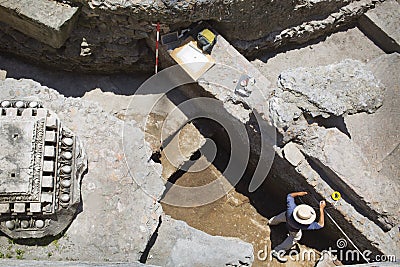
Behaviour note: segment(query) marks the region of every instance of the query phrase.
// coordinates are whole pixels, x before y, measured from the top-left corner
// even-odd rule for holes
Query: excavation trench
[[[254,171],[254,166],[258,161],[258,156],[251,152],[248,166],[237,184],[233,184],[234,188],[212,203],[195,207],[181,207],[167,204],[161,201],[165,213],[176,219],[185,221],[191,226],[212,235],[235,237],[253,244],[255,261],[253,266],[281,266],[276,260],[265,259],[264,251],[269,251],[286,237],[287,231],[285,225],[275,226],[271,229],[266,223],[268,219],[284,210],[286,206],[286,194],[295,191],[307,191],[315,195],[312,187],[306,184],[290,164],[282,158],[275,156],[269,173],[265,173],[266,178],[260,187],[255,191],[250,193],[248,188]],[[215,158],[208,159],[198,151],[190,158],[192,164],[197,160],[208,160],[209,166],[201,171],[191,171],[190,166],[185,166],[186,171],[179,168],[168,180],[173,186],[168,185],[163,197],[167,197],[174,186],[195,187],[206,185],[217,179],[233,180],[223,176],[225,170],[232,155],[230,136],[220,124],[210,119],[202,118],[191,121],[198,131],[216,145],[217,151]],[[336,242],[342,235],[328,223],[327,227],[317,232],[305,232],[299,246],[294,250],[313,250],[317,255],[315,259],[304,261],[293,261],[291,266],[314,266],[320,256],[320,252],[330,247],[335,248]],[[260,136],[250,127],[246,127],[251,140],[251,151],[257,150],[256,147],[259,142]],[[177,105],[186,97],[179,93],[172,93],[167,96]],[[161,162],[164,166],[165,162],[158,150],[153,156],[153,160]],[[312,198],[305,198],[300,200],[317,207]],[[286,183],[287,179],[298,180],[296,183]],[[190,90],[191,92],[202,92],[198,90]],[[191,93],[191,97],[200,97],[195,95]],[[229,115],[231,120],[237,120]],[[286,179],[281,179],[284,174]]]

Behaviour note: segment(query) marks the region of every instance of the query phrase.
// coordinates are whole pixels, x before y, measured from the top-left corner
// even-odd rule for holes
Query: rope
[[[325,212],[324,212],[327,216],[334,224],[346,238],[351,244],[358,252],[363,258],[367,263],[371,263],[369,261],[355,244],[350,238],[338,224],[326,210]],[[311,196],[318,204],[319,202],[312,194]],[[299,196],[300,201],[304,204],[305,204],[303,200]],[[313,207],[315,208],[319,208],[319,206],[317,207]],[[329,207],[332,208],[336,208],[334,207]],[[325,210],[327,209],[329,208],[325,208]]]

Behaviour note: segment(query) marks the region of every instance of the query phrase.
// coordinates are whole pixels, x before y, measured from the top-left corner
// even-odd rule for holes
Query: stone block
[[[0,81],[2,81],[6,79],[7,72],[4,70],[0,70]]]
[[[17,30],[27,35],[55,48],[61,47],[69,36],[77,20],[79,8],[70,6],[56,1],[42,0],[21,0],[19,1],[4,1],[0,2],[0,21],[6,23]]]
[[[56,133],[53,131],[46,131],[45,137],[45,141],[49,143],[55,143],[56,141]]]
[[[37,111],[37,115],[35,116],[42,117],[46,117],[48,112],[47,111],[46,109],[42,108],[38,108]]]
[[[10,212],[10,208],[8,203],[0,203],[0,213],[8,213]]]
[[[46,127],[52,129],[57,129],[57,119],[54,117],[48,117],[46,120]]]
[[[55,151],[55,147],[51,146],[45,146],[44,155],[46,157],[50,157],[54,158],[56,154]]]
[[[42,179],[42,187],[45,188],[53,188],[53,177],[51,176],[43,176]]]
[[[14,212],[17,213],[24,213],[25,211],[25,205],[26,207],[25,203],[14,203]]]
[[[41,212],[41,203],[39,202],[37,203],[30,203],[30,212],[36,213]]]
[[[360,28],[386,52],[389,53],[396,52],[400,53],[400,29],[399,25],[400,17],[400,5],[398,1],[392,0],[383,2],[374,9],[370,10],[363,15],[359,20]]]
[[[9,116],[17,116],[17,108],[8,108],[6,112],[6,115]]]
[[[284,157],[294,166],[298,166],[301,162],[305,160],[305,157],[293,142],[289,142],[291,143],[286,144],[283,150],[284,150]]]
[[[20,114],[24,117],[31,117],[32,115],[32,109],[28,108],[22,110],[22,114]]]
[[[54,161],[46,161],[46,159],[43,163],[43,171],[46,172],[54,172]]]
[[[44,192],[46,193],[42,193],[41,196],[41,202],[47,202],[51,203],[52,201],[52,194],[48,193]]]

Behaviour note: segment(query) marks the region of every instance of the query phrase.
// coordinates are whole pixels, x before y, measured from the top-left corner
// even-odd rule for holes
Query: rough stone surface
[[[400,186],[398,182],[398,166],[396,158],[398,154],[399,135],[398,108],[398,79],[399,57],[398,53],[379,57],[370,61],[367,65],[363,65],[363,71],[373,76],[372,80],[374,84],[379,84],[375,81],[380,79],[379,86],[386,88],[385,92],[378,88],[380,108],[375,108],[373,113],[364,112],[346,115],[344,110],[342,120],[318,119],[306,118],[302,115],[293,116],[291,110],[304,107],[304,101],[303,96],[286,98],[291,101],[275,101],[281,99],[275,96],[270,101],[271,117],[283,135],[283,143],[294,140],[308,160],[301,162],[296,169],[319,194],[329,196],[332,192],[337,190],[342,193],[342,204],[336,207],[356,229],[365,235],[368,240],[373,240],[379,249],[388,253],[394,253],[397,240],[392,241],[394,237],[393,232],[397,230],[399,212],[396,197],[400,191]],[[282,118],[280,111],[285,115],[285,126],[281,124]],[[352,81],[348,80],[348,84],[357,84],[357,80]],[[366,220],[370,221],[368,228]],[[359,243],[366,242],[359,239]],[[285,94],[276,94],[281,96]]]
[[[325,117],[332,115],[336,116],[340,116],[344,114],[351,114],[363,111],[371,113],[382,105],[382,96],[384,88],[362,62],[353,60],[346,60],[336,64],[312,68],[300,68],[286,71],[280,74],[278,84],[282,91],[276,91],[275,95],[281,98],[286,102],[293,103],[304,112],[309,113],[314,117],[321,115]]]
[[[50,257],[54,260],[86,260],[103,261],[111,259],[117,261],[137,261],[157,226],[162,209],[160,204],[154,199],[148,195],[135,184],[129,172],[135,177],[146,179],[147,183],[143,184],[147,192],[151,192],[155,196],[161,196],[164,186],[158,175],[161,171],[160,166],[148,161],[151,154],[150,150],[140,142],[144,137],[142,131],[132,122],[125,122],[127,130],[135,141],[130,144],[132,158],[128,159],[136,162],[137,169],[128,170],[124,158],[124,152],[121,140],[122,127],[124,122],[110,115],[105,112],[95,103],[72,98],[65,98],[54,91],[31,80],[21,80],[7,79],[0,83],[1,98],[13,99],[18,98],[25,98],[41,100],[44,106],[56,112],[65,125],[79,135],[85,144],[89,161],[88,170],[82,183],[82,194],[83,210],[77,216],[66,232],[64,237],[60,238],[56,244],[52,243],[46,246],[34,247],[19,247],[25,251],[24,257],[30,259],[46,259]],[[1,248],[7,247],[8,241],[4,237],[0,239]]]
[[[73,4],[81,5],[81,13],[76,26],[64,46],[58,49],[54,49],[18,32],[5,24],[0,24],[0,35],[2,39],[0,50],[10,52],[37,61],[68,70],[103,71],[107,72],[144,70],[153,71],[154,59],[144,41],[154,29],[153,22],[159,21],[163,24],[164,28],[173,30],[187,27],[193,22],[207,20],[222,34],[228,38],[241,51],[255,54],[264,49],[273,49],[293,42],[302,43],[327,33],[334,31],[339,27],[351,23],[364,12],[374,6],[377,0],[347,1],[264,1],[258,0],[244,1],[220,0],[212,2],[200,0],[181,1],[126,1],[72,0]],[[253,29],[250,33],[249,28]]]
[[[11,243],[4,237],[0,238],[0,248],[12,257],[22,253],[25,260],[62,260],[78,262],[75,266],[95,266],[94,260],[100,266],[106,262],[110,262],[110,266],[116,262],[129,262],[130,266],[143,266],[137,263],[148,244],[150,239],[158,227],[177,236],[181,233],[191,233],[193,247],[197,246],[210,251],[221,249],[221,254],[227,256],[223,258],[236,262],[240,259],[251,265],[253,255],[252,246],[237,239],[210,236],[189,226],[185,223],[177,221],[170,224],[159,220],[163,210],[158,200],[165,189],[161,176],[161,165],[153,163],[150,159],[152,152],[143,132],[144,125],[124,116],[125,122],[113,115],[113,107],[106,111],[100,108],[101,97],[97,95],[98,103],[78,98],[66,98],[54,91],[31,80],[6,79],[0,83],[0,98],[20,98],[41,100],[46,107],[55,111],[64,123],[81,137],[87,150],[89,164],[88,171],[82,183],[82,210],[64,234],[56,240],[41,240],[39,246],[28,246],[24,243]],[[184,248],[178,247],[171,256],[171,262],[185,261],[187,266],[192,266],[200,259],[189,246],[190,253]],[[126,147],[122,146],[122,127],[130,138],[125,143]],[[129,156],[125,159],[136,168],[128,169],[123,153]],[[207,258],[217,263],[219,258]],[[241,251],[246,251],[246,259]],[[172,236],[166,235],[167,241]],[[178,225],[178,232],[174,227]],[[163,261],[170,260],[164,257]],[[136,113],[137,118],[142,118]],[[28,267],[31,262],[26,262]]]
[[[79,7],[74,7],[54,1],[42,0],[23,0],[21,1],[2,1],[0,4],[0,21],[7,23],[9,25],[15,29],[23,33],[55,48],[60,48],[68,37],[72,30],[77,19]]]
[[[11,100],[6,98],[1,103],[0,130],[1,163],[0,176],[0,192],[1,218],[0,227],[1,231],[13,239],[30,238],[41,238],[47,236],[56,236],[70,224],[78,210],[81,202],[80,187],[82,177],[87,168],[87,158],[82,144],[77,136],[62,124],[56,114],[42,107],[42,104],[35,101]]]
[[[161,153],[161,160],[163,167],[162,177],[167,180],[179,169],[187,162],[190,161],[190,157],[204,145],[206,141],[205,139],[198,130],[191,122],[182,127],[176,135],[172,137],[172,140],[164,146],[164,148]]]
[[[165,215],[162,220],[162,224],[158,231],[158,237],[155,244],[150,251],[150,256],[147,262],[151,264],[174,267],[179,266],[250,266],[254,259],[252,246],[236,238],[214,237],[198,230],[188,227],[185,222],[175,220]]]

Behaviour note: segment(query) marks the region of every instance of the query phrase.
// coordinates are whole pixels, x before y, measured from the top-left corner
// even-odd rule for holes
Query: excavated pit
[[[237,237],[245,241],[253,244],[255,260],[253,266],[282,266],[275,261],[269,262],[258,259],[257,251],[269,249],[279,243],[285,238],[287,231],[283,225],[271,229],[266,224],[267,219],[285,209],[285,200],[287,193],[294,191],[305,191],[312,192],[317,198],[322,199],[312,186],[308,184],[290,163],[281,156],[275,156],[269,173],[261,186],[255,192],[248,192],[249,184],[256,165],[258,161],[257,153],[252,153],[245,173],[237,184],[226,195],[211,203],[199,207],[187,208],[178,207],[166,204],[161,201],[165,213],[176,219],[185,221],[191,226],[213,235]],[[101,75],[89,75],[50,70],[43,71],[42,67],[38,67],[23,63],[15,64],[13,57],[3,56],[1,68],[7,69],[8,76],[16,78],[26,77],[34,79],[50,87],[56,88],[61,93],[67,96],[82,97],[87,92],[95,88],[100,88],[104,91],[109,91],[119,95],[132,95],[138,87],[150,75],[134,73],[134,78],[124,74],[105,77]],[[216,158],[205,158],[199,150],[194,151],[190,157],[191,163],[171,171],[172,175],[165,177],[172,185],[166,188],[163,198],[167,196],[170,189],[177,185],[189,187],[195,187],[207,184],[219,178],[224,171],[232,154],[230,138],[220,125],[208,119],[196,119],[191,122],[202,136],[215,142],[217,149]],[[329,247],[336,247],[336,241],[344,235],[326,218],[326,227],[318,232],[304,232],[300,244],[300,249],[310,248],[318,253]],[[197,85],[180,88],[180,92],[167,94],[168,100],[177,105],[193,97],[213,97]],[[361,249],[372,249],[373,254],[379,254],[379,250],[363,245],[370,242],[363,233],[357,231],[343,216],[340,212],[328,206],[327,211],[336,218],[345,231],[351,231],[353,236],[358,234],[357,244],[362,244]],[[329,118],[311,117],[305,117],[309,124],[315,123],[322,127],[328,128],[336,128],[350,138],[352,137],[342,116]],[[145,127],[150,137],[149,142],[154,142],[152,160],[157,163],[162,164],[164,168],[171,168],[163,162],[163,153],[159,148],[153,131],[151,123]],[[247,132],[251,138],[251,151],[257,151],[260,137],[254,129],[254,120],[250,120],[246,125]],[[356,211],[372,220],[375,215],[364,203],[359,204],[356,197],[346,200],[355,207]],[[307,160],[328,184],[332,182],[324,169],[318,167],[318,161],[307,156]],[[199,160],[209,161],[209,167],[199,172],[190,172],[190,165]],[[123,121],[131,118],[124,110],[113,107],[106,110]],[[314,266],[316,261],[304,262],[290,262],[290,266]],[[161,122],[166,118],[154,112],[153,123]],[[145,263],[152,252],[150,246],[140,260]],[[317,204],[314,199],[305,197],[301,200],[315,207]],[[292,60],[300,61],[296,58],[283,63],[290,67],[296,65]],[[235,44],[243,49],[247,46],[245,42],[236,41]],[[137,68],[149,70],[147,58],[144,65]],[[282,137],[278,133],[277,140],[278,145],[282,143]],[[385,225],[376,219],[375,223],[384,229]],[[110,105],[93,97],[89,100],[100,101],[105,106]],[[238,120],[227,113],[226,116],[233,120]],[[372,47],[369,52],[379,55]],[[103,70],[109,71],[108,61]],[[312,42],[313,46],[325,40]],[[325,56],[331,52],[326,47]],[[267,74],[277,78],[277,73]],[[274,61],[274,55],[267,59]],[[229,182],[230,177],[222,177]],[[89,64],[85,64],[83,69],[88,68]],[[154,243],[158,235],[154,235]],[[8,63],[12,68],[5,67]],[[134,119],[141,115],[135,114]],[[350,27],[345,30],[353,31]],[[140,39],[144,48],[143,39]],[[343,263],[356,263],[352,261]],[[363,262],[361,258],[358,262]]]

